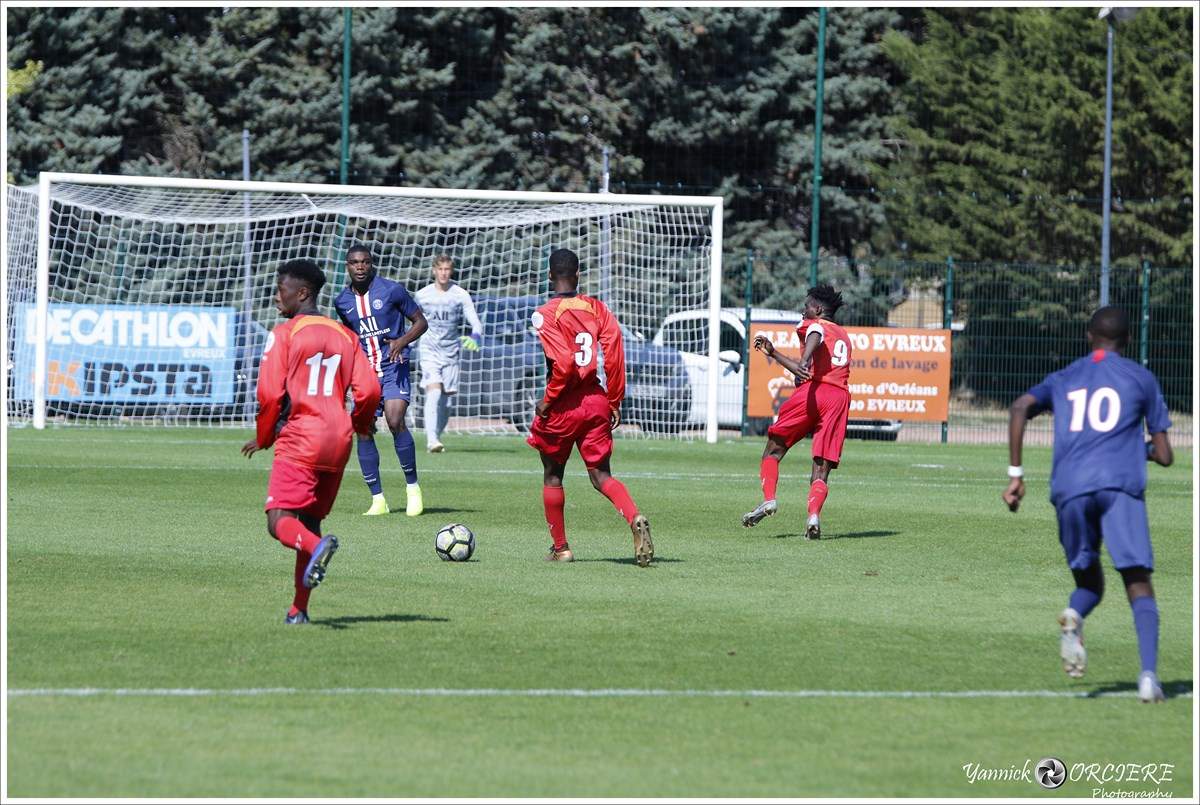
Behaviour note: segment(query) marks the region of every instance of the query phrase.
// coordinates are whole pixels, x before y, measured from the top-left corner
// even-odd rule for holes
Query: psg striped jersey
[[[380,376],[391,363],[387,342],[397,339],[405,332],[407,319],[419,311],[420,307],[402,284],[386,279],[376,274],[365,293],[359,294],[349,285],[342,290],[334,300],[334,306],[341,321],[356,333],[373,370]],[[406,347],[404,354],[406,360],[409,351]]]

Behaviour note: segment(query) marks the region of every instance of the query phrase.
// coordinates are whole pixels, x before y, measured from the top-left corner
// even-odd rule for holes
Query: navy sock
[[[1143,671],[1157,671],[1157,652],[1159,625],[1159,614],[1155,598],[1151,596],[1145,596],[1134,599],[1131,603],[1135,628],[1138,640],[1139,652]]]
[[[373,439],[367,440],[358,439],[357,444],[357,453],[363,477],[370,491],[374,495],[382,493],[382,485],[379,472],[380,458],[378,450]]]
[[[395,450],[405,476],[407,483],[412,484],[417,483],[416,457],[414,440],[410,431],[406,429],[393,434]]]
[[[1072,593],[1069,599],[1069,607],[1075,610],[1082,618],[1086,618],[1089,613],[1094,609],[1101,599],[1100,595],[1089,589],[1077,587]]]

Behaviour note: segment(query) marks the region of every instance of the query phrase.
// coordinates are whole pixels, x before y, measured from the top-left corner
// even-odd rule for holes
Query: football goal
[[[547,257],[556,248],[572,248],[581,258],[581,291],[608,303],[623,325],[627,376],[622,435],[715,439],[723,203],[720,197],[555,193],[377,187],[44,173],[36,187],[7,187],[5,301],[7,412],[10,424],[248,426],[254,419],[257,368],[267,333],[281,320],[273,304],[277,267],[291,258],[313,259],[329,278],[319,302],[322,312],[333,316],[332,299],[347,282],[344,254],[353,243],[369,247],[379,273],[416,291],[432,281],[432,259],[444,253],[454,260],[456,281],[472,294],[485,329],[480,351],[463,353],[459,394],[453,398],[448,431],[485,434],[527,430],[544,384],[546,365],[529,317],[548,294]],[[653,334],[670,313],[701,309],[711,314],[697,323],[697,342],[707,344],[707,372],[685,365],[681,352],[652,344]],[[419,361],[413,360],[413,416],[421,416]],[[699,402],[707,412],[706,425],[689,428],[688,411]]]

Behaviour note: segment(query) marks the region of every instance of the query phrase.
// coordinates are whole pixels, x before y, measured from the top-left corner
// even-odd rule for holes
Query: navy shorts
[[[380,380],[382,393],[376,416],[382,416],[384,409],[384,403],[389,400],[398,399],[411,403],[411,390],[408,361],[402,364],[392,363],[384,366]]]
[[[1121,491],[1109,489],[1078,496],[1060,502],[1056,507],[1060,540],[1070,568],[1075,571],[1085,569],[1098,561],[1101,542],[1105,544],[1116,568],[1121,570],[1138,566],[1153,570],[1153,557],[1145,501]]]

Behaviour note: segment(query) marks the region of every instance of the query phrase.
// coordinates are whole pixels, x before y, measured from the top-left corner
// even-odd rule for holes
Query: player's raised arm
[[[805,367],[801,362],[788,357],[774,348],[774,346],[766,335],[761,333],[755,336],[753,347],[777,362],[787,370],[797,377],[800,383],[810,379],[812,375],[811,369]],[[812,353],[808,350],[811,343],[813,353],[820,342],[820,335],[811,332],[805,343],[805,353],[808,357],[810,362]]]
[[[259,449],[265,449],[274,443],[278,430],[278,420],[282,412],[286,396],[287,360],[290,332],[286,325],[279,325],[268,336],[259,370],[257,390],[258,412],[256,417],[257,445]]]
[[[804,350],[796,372],[798,378],[802,381],[810,379],[812,375],[812,362],[814,354],[824,339],[824,329],[818,324],[809,326],[805,341]]]
[[[609,308],[596,299],[598,326],[598,338],[604,353],[604,360],[608,399],[612,412],[618,412],[625,395],[626,375],[622,333],[618,321]]]

